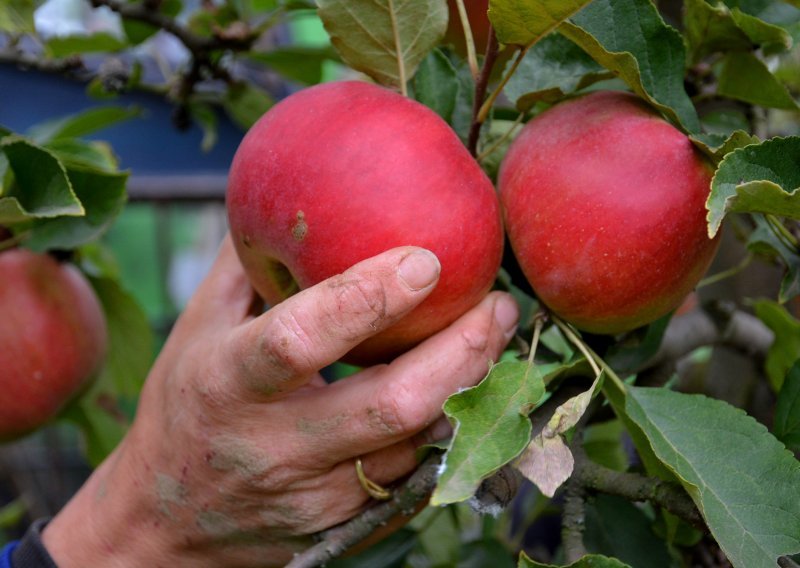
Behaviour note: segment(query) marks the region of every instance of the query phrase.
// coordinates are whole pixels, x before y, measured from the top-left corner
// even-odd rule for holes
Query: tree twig
[[[106,7],[119,15],[122,19],[146,23],[170,33],[180,41],[191,54],[191,63],[186,71],[180,75],[180,79],[172,93],[172,97],[181,109],[187,102],[198,84],[207,76],[231,81],[231,77],[218,58],[213,56],[214,52],[225,50],[237,52],[250,50],[260,34],[254,33],[245,26],[236,29],[236,33],[220,33],[207,37],[196,34],[177,20],[144,3],[131,3],[120,0],[88,0],[93,7]],[[179,128],[181,120],[177,121]]]
[[[669,360],[678,360],[700,347],[712,345],[723,345],[757,358],[765,357],[774,340],[774,333],[756,317],[726,304],[716,304],[713,315],[703,310],[697,310],[685,315],[673,318],[666,331],[660,347],[654,356],[637,368],[630,370],[634,372],[655,367]]]
[[[7,48],[0,51],[0,64],[11,64],[24,69],[31,69],[47,73],[54,73],[72,75],[78,75],[87,71],[80,57],[73,56],[57,59],[47,59],[31,54],[20,51],[17,49]]]
[[[468,137],[467,147],[473,157],[477,156],[477,148],[480,131],[483,121],[478,119],[483,104],[491,74],[499,52],[499,45],[495,34],[493,28],[490,23],[486,52],[483,63],[475,85],[472,120]]]
[[[377,528],[384,525],[393,518],[401,514],[410,516],[418,504],[426,500],[435,487],[440,460],[440,455],[432,455],[424,462],[402,487],[397,490],[391,500],[374,506],[347,522],[324,532],[318,536],[322,539],[319,543],[299,554],[285,568],[311,568],[319,566],[341,555],[344,551],[365,539]]]
[[[585,489],[575,476],[567,481],[562,514],[562,541],[564,549],[565,559],[569,564],[575,562],[588,553],[583,541],[583,536],[585,524],[586,498]]]
[[[137,4],[129,3],[118,0],[89,0],[93,7],[106,7],[120,15],[124,19],[147,23],[164,30],[173,35],[191,51],[194,56],[211,51],[227,49],[240,51],[249,49],[252,45],[256,38],[249,35],[242,37],[229,37],[218,35],[210,37],[205,37],[195,34],[174,19],[156,10],[149,9],[145,4]]]
[[[580,448],[574,447],[575,468],[573,476],[574,482],[586,489],[617,496],[633,501],[646,501],[659,506],[696,527],[707,531],[705,523],[690,497],[681,487],[656,478],[644,476],[636,473],[616,471],[591,461]]]

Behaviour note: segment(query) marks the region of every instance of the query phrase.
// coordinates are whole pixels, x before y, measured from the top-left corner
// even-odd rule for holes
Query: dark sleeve
[[[30,526],[25,534],[12,554],[11,563],[13,568],[58,568],[43,545],[41,535],[44,528],[50,519],[44,518],[36,521]]]

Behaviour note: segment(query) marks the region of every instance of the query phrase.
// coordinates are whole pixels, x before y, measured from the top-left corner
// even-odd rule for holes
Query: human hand
[[[177,323],[146,381],[135,422],[127,437],[44,532],[44,543],[60,568],[76,566],[281,566],[312,542],[309,535],[345,521],[364,509],[370,499],[358,480],[353,460],[361,458],[367,477],[386,486],[409,474],[416,466],[415,451],[419,445],[447,435],[449,426],[441,415],[442,402],[454,391],[477,384],[513,335],[519,314],[509,295],[494,291],[455,323],[387,365],[371,367],[333,384],[326,384],[317,371],[342,356],[354,346],[400,319],[428,295],[438,279],[439,265],[432,253],[408,246],[390,250],[294,296],[260,315],[256,299],[228,238],[214,266]]]

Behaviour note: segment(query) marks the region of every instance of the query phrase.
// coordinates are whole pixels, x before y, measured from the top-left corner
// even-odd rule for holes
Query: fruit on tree
[[[56,261],[53,257],[21,249],[13,249],[0,253],[0,313],[3,317],[0,333],[0,440],[9,440],[30,432],[56,416],[63,407],[86,387],[96,375],[104,359],[107,344],[106,323],[99,301],[88,281],[74,266]]]
[[[384,88],[363,82],[347,81],[314,86],[289,96],[270,110],[251,128],[235,154],[228,177],[227,206],[231,233],[240,258],[256,291],[270,304],[276,304],[295,291],[313,285],[383,251],[402,245],[420,246],[435,252],[441,264],[441,276],[435,289],[426,300],[396,324],[355,348],[345,360],[362,364],[388,360],[448,325],[482,299],[493,283],[501,259],[503,237],[499,204],[492,184],[447,124],[425,106]]]
[[[719,243],[707,237],[705,205],[713,170],[683,133],[672,126],[631,93],[601,91],[558,104],[530,121],[511,145],[501,165],[498,184],[509,240],[521,268],[540,300],[554,312],[580,329],[596,333],[615,334],[649,323],[677,307],[707,270]]]

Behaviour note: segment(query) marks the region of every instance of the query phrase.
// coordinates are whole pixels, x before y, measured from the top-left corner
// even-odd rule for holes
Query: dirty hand
[[[388,365],[370,367],[342,381],[327,385],[317,372],[366,338],[391,325],[423,300],[436,284],[440,267],[432,253],[411,246],[390,250],[294,296],[260,315],[254,313],[255,297],[228,238],[214,266],[178,322],[145,383],[135,423],[126,438],[44,531],[43,541],[59,567],[111,566],[280,566],[312,542],[309,535],[342,522],[364,509],[370,499],[358,480],[354,462],[360,457],[367,478],[387,486],[409,474],[416,466],[415,449],[421,444],[447,435],[447,423],[441,416],[441,404],[453,391],[477,384],[513,334],[519,313],[510,296],[496,292],[444,330]]]

